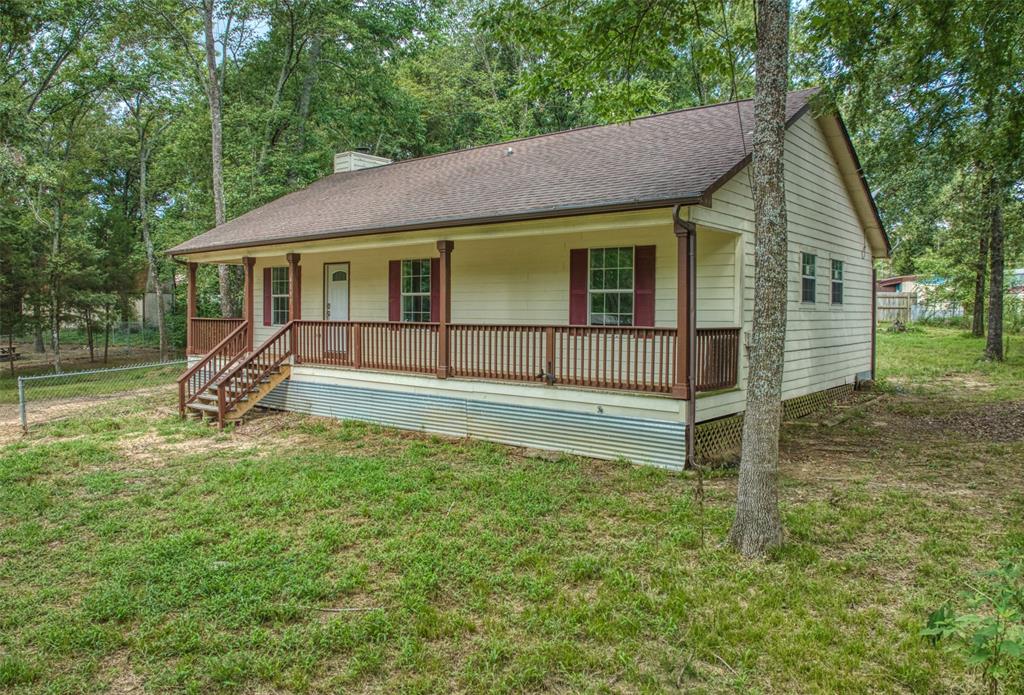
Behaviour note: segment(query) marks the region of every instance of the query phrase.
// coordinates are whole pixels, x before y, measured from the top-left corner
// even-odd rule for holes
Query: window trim
[[[399,262],[399,318],[401,323],[429,323],[431,314],[432,285],[431,258],[424,258],[404,259]],[[425,264],[426,269],[427,287],[426,292],[406,292],[404,283],[406,264],[411,264],[417,262]],[[426,319],[406,319],[405,297],[426,297]],[[408,277],[416,277],[411,275]]]
[[[272,326],[282,326],[287,324],[290,318],[291,290],[291,278],[288,266],[272,266],[270,269],[270,317]],[[284,294],[274,293],[274,276],[276,271],[283,271],[286,290]],[[277,322],[275,319],[275,299],[285,298],[284,317],[284,322]]]
[[[632,327],[636,325],[636,245],[625,245],[627,246],[587,247],[587,292],[586,297],[587,307],[587,326]],[[592,273],[592,260],[594,251],[620,250],[629,249],[631,253],[631,287],[627,289],[596,289],[591,288]],[[629,324],[609,324],[605,323],[595,324],[593,320],[592,309],[592,296],[594,292],[605,294],[627,294],[631,296],[631,308],[629,314],[630,320]],[[614,315],[622,315],[622,312],[618,312]]]
[[[801,304],[810,305],[816,304],[817,294],[817,264],[818,254],[812,253],[808,251],[800,251],[799,264],[800,279],[799,286]],[[812,275],[805,275],[805,259],[808,257],[812,259]],[[810,280],[813,287],[810,300],[807,298],[804,285],[806,280]]]
[[[845,262],[841,259],[832,258],[830,261],[830,304],[836,307],[840,307],[844,306],[845,300]],[[838,264],[839,276],[838,281],[836,278],[836,264]],[[837,302],[836,288],[837,284],[839,288],[838,301]]]

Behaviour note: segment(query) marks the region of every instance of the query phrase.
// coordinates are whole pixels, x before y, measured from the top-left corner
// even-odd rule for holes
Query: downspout
[[[686,314],[688,318],[687,339],[689,347],[686,380],[687,394],[685,418],[685,468],[695,468],[696,387],[696,350],[697,346],[696,315],[696,224],[689,220],[684,220],[680,218],[681,203],[673,207],[673,220],[676,225],[686,231],[687,242],[686,259],[688,270],[688,284],[686,294]]]

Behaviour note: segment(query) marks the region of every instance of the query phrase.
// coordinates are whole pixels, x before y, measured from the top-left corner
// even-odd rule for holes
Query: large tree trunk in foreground
[[[1004,234],[1001,205],[998,200],[991,201],[989,253],[990,261],[988,328],[985,355],[987,359],[1000,361],[1004,360],[1003,345],[1003,297],[1004,263],[1003,238]]]
[[[988,254],[989,230],[980,230],[979,251],[976,266],[976,273],[974,295],[974,305],[972,319],[972,334],[977,337],[982,337],[984,333],[985,292]]]
[[[216,45],[213,31],[215,0],[204,0],[203,5],[204,36],[207,73],[207,93],[211,119],[212,184],[216,227],[226,222],[223,181],[221,92],[216,61]],[[226,318],[232,317],[236,314],[231,291],[230,266],[222,264],[218,266],[218,272],[221,315]]]
[[[787,302],[788,260],[787,255],[787,222],[783,168],[786,93],[788,81],[788,0],[757,0],[757,40],[752,171],[755,214],[755,268],[754,313],[736,514],[728,541],[746,557],[760,556],[783,542],[783,532],[778,503],[778,453]]]

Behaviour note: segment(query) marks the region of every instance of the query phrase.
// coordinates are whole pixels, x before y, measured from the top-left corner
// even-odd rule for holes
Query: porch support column
[[[289,273],[289,320],[301,320],[301,285],[299,269],[300,254],[296,253],[287,253],[286,258],[288,263]]]
[[[671,393],[673,397],[686,400],[685,412],[686,424],[684,467],[690,468],[695,466],[696,384],[696,223],[680,218],[680,205],[673,209],[674,230],[677,240],[677,340],[675,378]]]
[[[696,226],[693,222],[679,219],[678,209],[674,215],[674,230],[677,240],[677,340],[675,377],[671,393],[676,398],[689,400],[695,395],[694,380],[696,369],[696,309],[695,305],[696,283]]]
[[[194,354],[193,348],[194,340],[192,319],[196,317],[197,311],[196,288],[196,281],[197,263],[191,262],[187,262],[187,290],[186,313],[186,332],[187,336],[186,345],[186,355]]]
[[[439,270],[439,296],[440,304],[438,313],[439,323],[438,332],[437,377],[443,379],[448,378],[450,374],[449,332],[448,328],[451,318],[451,253],[454,247],[454,242],[449,240],[442,240],[437,242],[437,247],[440,255]]]
[[[253,351],[254,341],[254,329],[255,325],[254,310],[254,270],[255,258],[251,257],[243,257],[244,287],[243,317],[247,323],[247,344],[249,353]]]

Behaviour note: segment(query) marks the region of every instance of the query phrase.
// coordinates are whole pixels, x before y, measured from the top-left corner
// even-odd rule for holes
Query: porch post
[[[287,253],[286,257],[289,269],[289,320],[301,320],[301,284],[299,270],[300,253]]]
[[[186,355],[193,354],[194,335],[193,326],[193,320],[196,316],[197,311],[196,306],[196,278],[197,264],[193,262],[187,262],[187,290],[186,313],[186,332],[187,336],[186,345]]]
[[[448,240],[437,241],[437,247],[440,255],[439,272],[439,294],[440,304],[438,314],[439,319],[437,361],[437,377],[443,379],[450,375],[449,335],[448,326],[450,322],[451,306],[451,254],[455,242]]]
[[[672,396],[679,399],[689,400],[695,395],[694,380],[695,375],[696,317],[695,297],[696,291],[696,226],[693,222],[679,219],[678,210],[674,215],[674,230],[677,240],[677,325],[675,377],[671,392]]]
[[[674,230],[677,240],[677,358],[672,395],[676,398],[685,399],[685,421],[684,468],[695,468],[696,384],[696,224],[689,220],[681,220],[680,215],[681,206],[677,205],[673,211]]]
[[[251,257],[243,257],[244,283],[244,294],[243,317],[247,323],[247,345],[249,353],[253,351],[254,341],[254,329],[255,325],[254,312],[254,270],[255,258]]]

